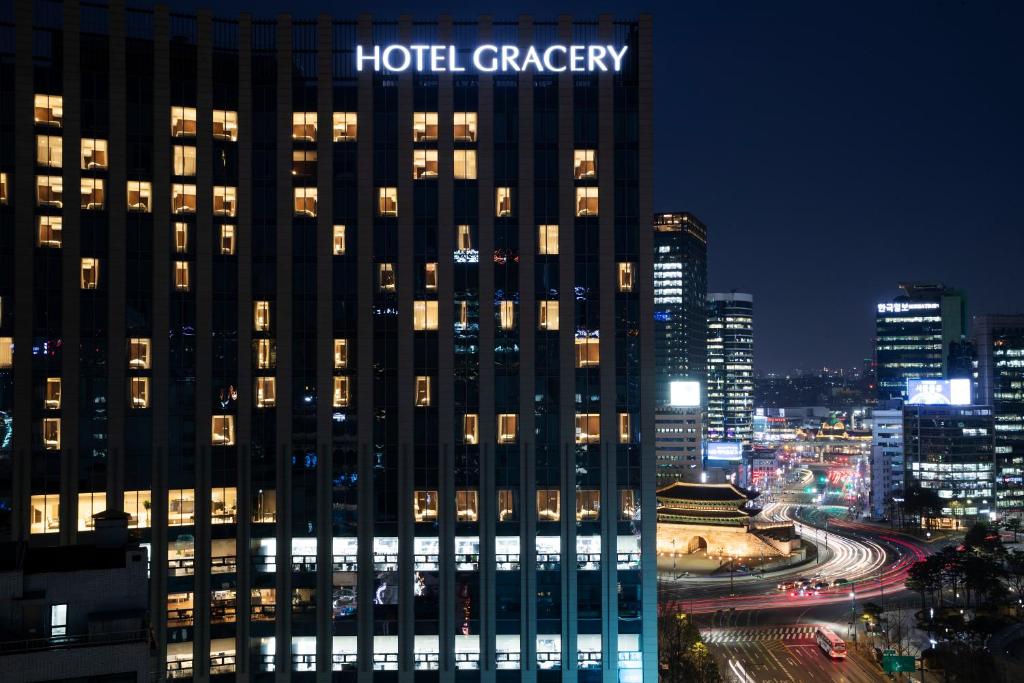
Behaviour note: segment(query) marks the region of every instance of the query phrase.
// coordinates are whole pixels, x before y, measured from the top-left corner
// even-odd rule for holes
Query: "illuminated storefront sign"
[[[486,73],[503,73],[527,71],[540,72],[621,72],[628,45],[617,48],[612,45],[552,45],[544,48],[486,44],[476,47],[467,62],[454,45],[392,45],[366,47],[357,44],[355,56],[357,72],[362,70],[401,72],[412,70],[418,72],[465,72],[470,69]]]

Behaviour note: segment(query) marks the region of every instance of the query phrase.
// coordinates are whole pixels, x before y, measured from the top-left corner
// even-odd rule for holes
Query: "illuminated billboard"
[[[670,405],[681,407],[699,406],[701,403],[701,393],[700,382],[695,380],[679,380],[670,382]]]
[[[742,459],[742,442],[736,441],[722,441],[718,442],[708,442],[706,445],[706,456],[708,460],[715,460],[738,461]]]
[[[912,405],[971,405],[971,381],[967,379],[953,379],[949,380],[937,379],[907,379],[907,404]]]

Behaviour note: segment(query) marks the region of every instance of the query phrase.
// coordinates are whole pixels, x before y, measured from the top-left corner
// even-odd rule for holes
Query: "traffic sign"
[[[883,656],[893,656],[897,654],[897,653],[895,649],[884,649],[882,653]]]
[[[883,670],[887,673],[910,672],[914,672],[916,668],[916,657],[910,656],[884,655],[882,661]]]

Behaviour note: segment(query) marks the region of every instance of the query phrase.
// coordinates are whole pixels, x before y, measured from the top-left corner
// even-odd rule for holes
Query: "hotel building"
[[[88,542],[98,512],[123,510],[150,555],[150,611],[160,679],[656,681],[652,139],[651,20],[451,20],[219,17],[82,2],[15,2],[0,14],[0,517],[0,534],[41,547]],[[471,68],[470,53],[480,44],[627,46],[621,70],[486,72]],[[454,45],[465,72],[357,70],[356,45]]]

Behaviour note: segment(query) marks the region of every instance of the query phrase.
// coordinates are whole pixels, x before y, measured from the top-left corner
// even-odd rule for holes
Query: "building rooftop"
[[[704,484],[681,482],[675,482],[657,490],[658,499],[664,498],[708,502],[734,502],[738,504],[743,504],[757,497],[757,494],[732,484]]]
[[[125,548],[98,547],[91,545],[82,545],[51,547],[30,547],[23,542],[2,542],[0,546],[0,572],[9,571],[21,571],[27,574],[32,574],[125,568],[127,555]]]

